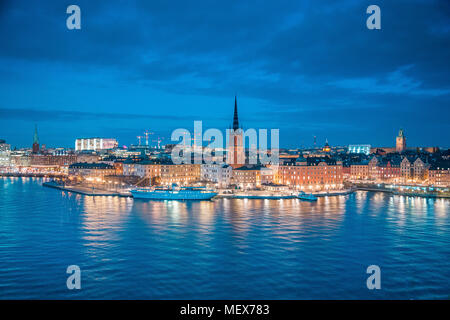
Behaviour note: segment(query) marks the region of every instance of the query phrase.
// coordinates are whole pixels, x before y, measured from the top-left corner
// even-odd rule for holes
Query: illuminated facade
[[[277,182],[288,186],[292,189],[305,190],[316,190],[337,189],[342,188],[343,178],[343,169],[342,162],[326,158],[306,158],[301,157],[296,161],[295,165],[283,165],[279,167],[278,174],[278,180]]]
[[[8,143],[7,145],[5,140],[0,140],[0,166],[8,166],[10,165],[11,157],[11,148],[9,144]]]
[[[145,177],[149,178],[160,177],[161,175],[161,166],[160,164],[156,164],[149,162],[143,162],[139,163],[135,163],[134,166],[134,175],[138,176],[142,178]]]
[[[399,134],[396,138],[396,152],[398,152],[400,153],[406,150],[406,138],[404,135],[403,129],[400,129]]]
[[[356,164],[352,164],[350,167],[350,178],[354,180],[365,180],[369,179],[369,170],[368,161]]]
[[[348,153],[357,154],[363,154],[368,155],[370,154],[371,146],[372,145],[349,145],[348,148]]]
[[[79,138],[81,139],[76,139],[75,144],[75,151],[93,151],[104,150],[113,149],[118,147],[118,143],[116,139],[108,138]]]
[[[74,163],[78,163],[78,158],[75,154],[61,155],[38,154],[33,154],[31,155],[30,164],[32,166],[68,166]]]
[[[261,171],[262,167],[255,165],[245,165],[233,170],[233,183],[237,186],[242,189],[250,189],[259,188],[261,185]]]
[[[239,127],[238,115],[237,108],[237,99],[235,96],[235,101],[233,122],[233,126],[229,134],[228,140],[227,163],[233,167],[231,168],[239,168],[245,164],[245,157],[243,135],[243,129]]]
[[[420,181],[426,180],[428,177],[428,172],[430,165],[424,162],[420,157],[410,158],[404,157],[400,165],[401,178],[405,181],[411,180]]]
[[[216,164],[201,164],[201,180],[208,181],[212,182],[216,184],[220,187],[226,187],[231,184],[232,174],[232,167],[228,165]]]
[[[201,180],[201,164],[181,164],[177,165],[173,164],[162,164],[161,167],[161,175],[160,180],[162,185],[170,185],[174,183],[181,186],[185,186],[190,184]]]
[[[326,138],[326,142],[323,148],[322,149],[323,152],[327,153],[331,152],[331,147],[330,147],[327,139]]]
[[[442,187],[450,187],[450,162],[445,162],[447,163],[438,163],[434,164],[429,168],[428,175],[428,179],[429,183],[435,186]]]
[[[86,178],[103,178],[109,175],[115,175],[116,173],[115,168],[109,164],[101,163],[75,163],[71,165],[70,164],[68,172],[70,176],[76,176]]]

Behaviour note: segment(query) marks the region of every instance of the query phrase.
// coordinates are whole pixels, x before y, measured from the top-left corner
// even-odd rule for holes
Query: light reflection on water
[[[384,193],[359,192],[346,196],[320,198],[316,203],[294,199],[272,200],[221,199],[197,202],[169,201],[146,201],[115,197],[89,197],[41,187],[41,179],[5,178],[0,180],[0,298],[73,298],[238,299],[259,298],[263,299],[382,298],[445,298],[449,297],[450,258],[450,233],[449,200],[395,196]],[[65,286],[65,268],[71,264],[78,264],[82,271],[82,291],[68,291]],[[382,291],[368,291],[365,286],[367,265],[379,264],[382,271]]]

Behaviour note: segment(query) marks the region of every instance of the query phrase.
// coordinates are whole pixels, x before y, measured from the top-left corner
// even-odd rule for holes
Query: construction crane
[[[147,129],[144,133],[146,140],[146,146],[150,145],[149,144],[149,141],[148,136],[153,134],[155,133],[148,130]]]
[[[159,150],[161,145],[161,143],[164,138],[165,137],[162,137],[158,136],[156,140],[152,140],[153,142],[157,142],[157,146]]]

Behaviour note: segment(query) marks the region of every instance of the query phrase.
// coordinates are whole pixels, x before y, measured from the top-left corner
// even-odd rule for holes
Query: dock
[[[89,187],[77,186],[65,186],[52,182],[44,182],[42,186],[69,192],[85,195],[90,196],[114,196],[131,197],[131,193],[127,192],[121,192],[101,189]]]

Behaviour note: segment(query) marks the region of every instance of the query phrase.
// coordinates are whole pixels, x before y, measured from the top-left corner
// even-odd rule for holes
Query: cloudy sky
[[[0,0],[0,136],[15,146],[31,146],[34,124],[38,125],[41,142],[49,146],[73,146],[75,138],[92,136],[117,137],[121,145],[134,143],[146,128],[167,141],[175,128],[193,128],[193,120],[202,120],[204,128],[226,129],[231,125],[234,99],[237,93],[240,119],[245,128],[280,128],[280,146],[288,147],[312,145],[314,135],[320,145],[328,138],[331,145],[362,143],[383,146],[391,146],[400,127],[404,128],[409,146],[430,145],[449,146],[450,130],[450,2],[430,0],[380,1],[250,1],[150,0],[144,1],[80,0],[68,1]],[[81,9],[81,30],[68,30],[66,26],[66,7],[76,3]],[[366,9],[371,3],[381,7],[381,30],[368,30]]]

